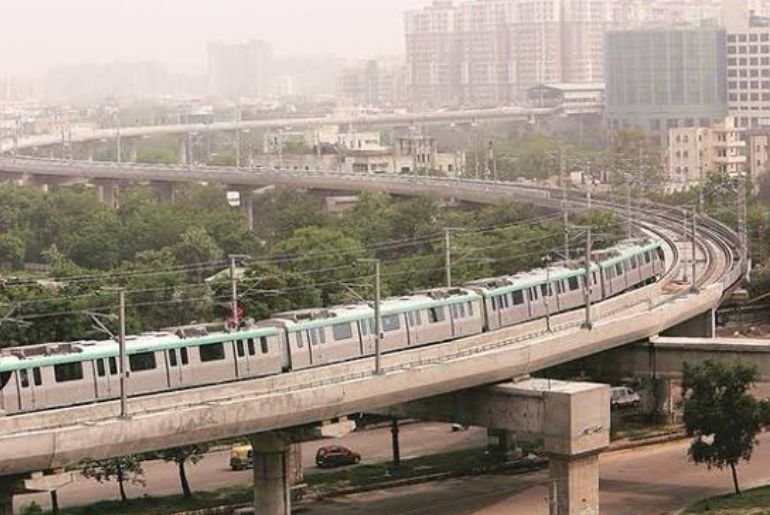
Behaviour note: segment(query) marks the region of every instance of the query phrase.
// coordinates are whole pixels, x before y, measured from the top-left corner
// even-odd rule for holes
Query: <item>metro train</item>
[[[545,316],[584,307],[584,282],[589,279],[591,302],[597,302],[655,281],[663,274],[664,260],[661,243],[655,239],[626,240],[614,247],[592,253],[587,274],[585,265],[577,262],[563,262],[550,267],[512,275],[472,281],[462,287],[427,290],[411,295],[381,301],[381,351],[385,353],[462,338],[541,318]],[[352,305],[287,312],[233,331],[209,334],[197,329],[147,333],[127,338],[128,395],[133,396],[273,375],[375,355],[375,328],[373,307],[365,303]],[[118,345],[114,340],[47,344],[3,349],[0,353],[0,412],[8,415],[119,398]]]

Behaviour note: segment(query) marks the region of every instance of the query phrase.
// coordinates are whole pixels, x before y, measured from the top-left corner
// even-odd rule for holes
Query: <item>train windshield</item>
[[[13,372],[0,372],[0,391],[2,390],[9,381],[11,377],[12,373]]]

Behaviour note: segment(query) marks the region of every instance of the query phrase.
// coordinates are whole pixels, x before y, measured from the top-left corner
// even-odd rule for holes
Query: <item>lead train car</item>
[[[282,364],[281,349],[283,334],[273,326],[244,331],[184,338],[172,333],[150,333],[128,338],[126,342],[129,379],[127,383],[127,395],[137,395],[280,373]],[[51,344],[5,349],[0,354],[0,411],[10,414],[119,398],[118,344],[109,340]]]

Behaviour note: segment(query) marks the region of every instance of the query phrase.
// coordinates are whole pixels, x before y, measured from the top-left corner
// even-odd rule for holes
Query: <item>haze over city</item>
[[[183,515],[195,512],[234,515],[742,515],[767,512],[770,483],[770,0],[0,0],[0,515]]]
[[[71,0],[3,0],[0,4],[0,46],[14,51],[5,53],[0,62],[0,74],[21,75],[40,75],[53,66],[92,62],[151,60],[169,64],[177,70],[191,67],[195,71],[203,71],[205,67],[204,49],[207,41],[219,39],[230,42],[258,39],[270,41],[278,55],[302,55],[333,54],[342,57],[365,57],[370,55],[403,53],[403,10],[427,4],[425,0],[215,0]]]

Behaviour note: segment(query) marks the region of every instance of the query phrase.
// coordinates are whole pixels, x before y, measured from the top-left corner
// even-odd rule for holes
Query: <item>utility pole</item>
[[[741,258],[746,259],[748,255],[747,221],[747,186],[746,182],[747,178],[745,172],[739,173],[738,182],[738,192],[737,197],[738,207],[738,226],[739,238],[741,249]]]
[[[570,260],[570,246],[569,223],[569,215],[567,199],[568,193],[567,181],[565,176],[566,168],[563,147],[560,146],[559,151],[559,161],[560,179],[562,187],[562,202],[561,204],[563,217],[564,231],[564,260]]]
[[[399,424],[398,419],[394,417],[391,420],[392,454],[393,452],[393,465],[395,468],[400,467],[401,462],[400,459],[400,453],[399,430]]]
[[[237,328],[239,324],[238,307],[238,297],[236,273],[236,257],[232,255],[230,257],[230,265],[229,269],[231,285],[231,314],[233,322],[233,328]]]
[[[632,229],[631,206],[631,181],[630,175],[626,175],[626,206],[627,228],[627,238],[630,239],[632,238]]]
[[[591,304],[591,295],[592,291],[591,278],[591,259],[593,243],[592,240],[592,229],[589,225],[587,229],[586,239],[584,291],[585,307],[586,305],[585,316],[586,314],[585,322],[585,326],[588,330],[592,329]]]
[[[240,168],[241,160],[241,116],[242,116],[240,104],[238,104],[237,109],[236,129],[235,148],[236,169]]]
[[[451,241],[451,233],[454,231],[462,231],[463,229],[459,228],[445,227],[444,230],[445,263],[446,288],[451,288],[453,283],[452,278],[452,264]]]
[[[373,263],[375,270],[374,299],[375,337],[375,375],[382,375],[381,360],[381,345],[382,335],[380,310],[381,312],[381,280],[380,267],[381,263],[380,259],[359,259],[358,262],[367,263]]]
[[[118,164],[122,163],[122,153],[121,134],[119,120],[116,113],[116,118],[115,116],[117,126],[116,127],[116,146],[117,162]]]
[[[697,292],[696,275],[696,267],[697,263],[696,256],[696,245],[697,223],[697,214],[694,209],[692,214],[691,237],[691,253],[692,257],[691,264],[691,271],[692,281],[691,285],[692,291]]]
[[[703,167],[701,163],[699,166],[699,177],[698,200],[698,213],[703,213],[704,197],[704,186]]]
[[[590,210],[592,209],[592,194],[593,178],[591,169],[589,163],[588,170],[586,187],[586,201],[587,209]]]
[[[685,207],[681,208],[682,214],[682,235],[686,237],[688,232],[687,215],[687,211]],[[683,266],[683,273],[682,282],[685,283],[689,282],[688,273],[688,268],[685,266]],[[693,258],[694,260],[694,255]]]
[[[126,341],[125,312],[125,290],[121,288],[118,292],[119,308],[119,331],[118,335],[119,357],[119,368],[120,376],[119,380],[120,394],[120,415],[122,419],[128,417],[127,404],[127,396],[126,385],[128,372],[127,371]]]
[[[550,279],[550,267],[551,257],[552,256],[548,255],[543,258],[543,262],[545,263],[546,279],[546,291],[544,297],[545,315],[546,325],[546,329],[548,333],[552,332],[550,309],[549,301],[552,294],[552,289]]]

